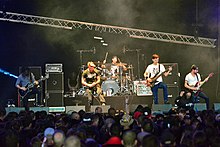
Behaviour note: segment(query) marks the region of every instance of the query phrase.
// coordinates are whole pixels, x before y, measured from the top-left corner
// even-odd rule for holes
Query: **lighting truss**
[[[38,16],[22,14],[17,13],[7,12],[0,11],[0,20],[27,24],[46,26],[72,30],[73,29],[80,29],[97,31],[101,33],[109,33],[125,35],[132,38],[144,39],[160,41],[174,43],[191,45],[198,46],[215,48],[216,39],[207,38],[201,37],[197,37],[185,35],[169,33],[145,30],[130,28],[115,26],[99,24],[83,22],[70,20],[63,19],[59,19],[47,17]]]

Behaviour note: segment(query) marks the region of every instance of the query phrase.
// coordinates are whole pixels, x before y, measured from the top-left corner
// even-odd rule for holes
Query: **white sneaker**
[[[102,103],[102,106],[105,106],[105,103]]]

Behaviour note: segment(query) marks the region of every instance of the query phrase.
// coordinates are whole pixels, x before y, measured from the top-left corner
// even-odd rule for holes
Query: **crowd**
[[[0,110],[0,146],[9,147],[102,147],[114,146],[129,147],[176,147],[220,147],[220,141],[219,129],[220,125],[220,114],[211,110],[206,110],[199,112],[197,112],[192,109],[171,109],[168,113],[164,114],[160,113],[156,114],[148,107],[144,107],[139,105],[134,112],[127,114],[123,112],[117,111],[113,108],[109,108],[108,113],[104,114],[101,107],[97,107],[93,113],[87,113],[81,109],[79,112],[71,111],[67,113],[57,114],[53,114],[42,111],[35,112],[31,111],[9,112],[8,115],[3,107]]]

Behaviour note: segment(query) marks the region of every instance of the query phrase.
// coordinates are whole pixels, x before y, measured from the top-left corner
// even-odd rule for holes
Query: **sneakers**
[[[103,103],[102,102],[102,106],[105,106],[107,104]]]

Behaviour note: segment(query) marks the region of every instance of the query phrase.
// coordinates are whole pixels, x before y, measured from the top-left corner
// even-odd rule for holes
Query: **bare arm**
[[[148,72],[145,71],[144,75],[145,79],[148,77]]]
[[[164,76],[167,77],[172,70],[172,67],[171,66],[169,67],[167,72],[164,72]]]

